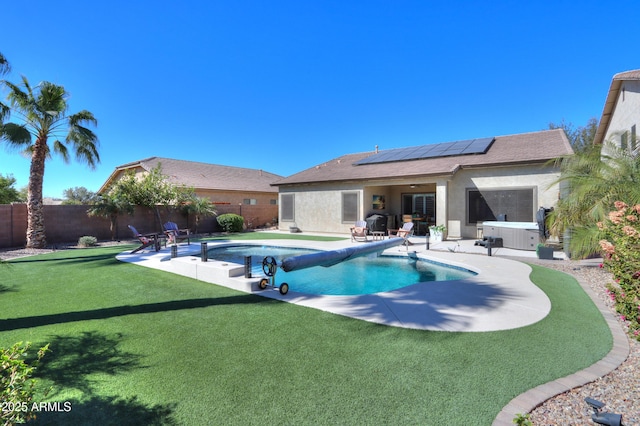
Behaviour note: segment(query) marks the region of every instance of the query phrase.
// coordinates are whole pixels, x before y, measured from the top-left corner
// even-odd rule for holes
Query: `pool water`
[[[374,254],[354,258],[329,267],[318,266],[284,273],[279,267],[276,274],[276,285],[286,282],[289,286],[290,291],[320,295],[360,295],[391,291],[417,283],[435,281],[458,280],[468,278],[477,274],[468,270],[404,256],[381,256]],[[262,260],[266,255],[275,257],[279,265],[283,258],[317,252],[317,250],[268,246],[243,245],[237,246],[214,248],[209,250],[209,257],[213,259],[244,264],[244,256],[252,256],[252,273],[254,277],[263,276]]]

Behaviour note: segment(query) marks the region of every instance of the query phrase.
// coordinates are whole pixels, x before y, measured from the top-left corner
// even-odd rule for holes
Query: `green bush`
[[[605,237],[599,242],[603,251],[604,262],[603,266],[612,273],[616,284],[609,284],[607,288],[611,298],[615,303],[617,311],[621,317],[629,326],[630,334],[640,341],[640,204],[630,207],[626,203],[618,201],[614,204],[617,210],[610,212],[607,220],[598,224]]]
[[[229,214],[224,214],[217,217],[217,221],[222,228],[226,232],[240,232],[243,230],[244,218],[236,214],[228,213]]]
[[[513,423],[519,426],[532,426],[533,423],[530,420],[530,416],[528,413],[523,415],[523,414],[518,413],[514,419],[513,418]]]
[[[15,344],[9,349],[0,348],[0,400],[3,404],[0,414],[1,423],[9,425],[17,423],[22,423],[35,417],[31,408],[36,380],[31,378],[39,362],[48,350],[48,344],[39,350],[37,354],[37,358],[30,367],[24,360],[30,347],[30,343],[23,344],[20,342]]]
[[[83,236],[79,238],[78,242],[78,246],[83,247],[88,247],[95,246],[97,243],[97,238],[92,236]]]

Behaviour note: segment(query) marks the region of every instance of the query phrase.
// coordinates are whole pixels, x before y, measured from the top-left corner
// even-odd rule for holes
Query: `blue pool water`
[[[289,285],[290,291],[312,294],[329,295],[349,295],[370,294],[394,290],[420,282],[458,280],[477,275],[470,271],[423,260],[412,259],[404,256],[380,256],[372,254],[345,261],[330,267],[318,266],[284,273],[279,267],[276,274],[276,285],[285,282]],[[283,258],[316,252],[316,250],[309,249],[251,245],[239,245],[208,249],[208,254],[211,259],[244,264],[244,256],[252,256],[252,276],[264,276],[261,263],[265,256],[274,256],[280,265]]]

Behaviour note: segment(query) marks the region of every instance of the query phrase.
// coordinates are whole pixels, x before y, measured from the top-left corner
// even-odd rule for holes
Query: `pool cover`
[[[329,267],[352,258],[376,252],[381,252],[388,248],[402,244],[406,241],[401,238],[392,238],[387,240],[372,242],[357,246],[334,250],[296,256],[283,259],[281,263],[280,267],[286,272],[317,266]]]

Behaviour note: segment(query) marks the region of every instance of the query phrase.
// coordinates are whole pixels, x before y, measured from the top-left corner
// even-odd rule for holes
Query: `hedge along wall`
[[[110,219],[98,217],[88,217],[87,212],[90,206],[84,205],[44,205],[44,212],[45,227],[48,244],[75,242],[82,236],[93,236],[100,240],[111,240]],[[27,213],[26,204],[0,205],[0,248],[21,247],[26,246]],[[162,225],[158,223],[153,212],[146,208],[136,207],[133,215],[119,215],[116,239],[131,239],[133,235],[126,225],[132,225],[141,233],[162,231]],[[219,214],[230,213],[239,214],[241,210],[247,224],[250,220],[253,228],[262,226],[273,221],[278,216],[278,205],[221,205],[216,207]],[[177,223],[180,228],[188,228],[194,231],[195,225],[193,216],[186,217],[174,210],[169,210],[161,208],[160,212],[163,222],[170,220]],[[220,229],[215,216],[202,219],[198,229],[198,233],[207,233],[216,232]]]

